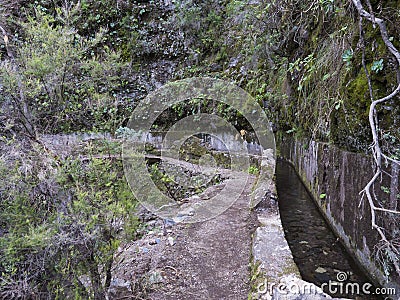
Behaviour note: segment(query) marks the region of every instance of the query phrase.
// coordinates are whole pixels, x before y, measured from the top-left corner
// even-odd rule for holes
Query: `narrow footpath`
[[[124,296],[131,297],[134,291],[139,299],[152,299],[156,300],[171,299],[177,300],[182,299],[247,299],[250,290],[250,271],[252,235],[258,225],[257,216],[249,207],[250,195],[256,177],[251,175],[240,198],[227,210],[222,214],[205,222],[189,224],[170,224],[156,219],[149,222],[154,226],[142,238],[121,251],[116,264],[119,268],[114,271],[114,278],[119,278],[119,289],[114,289],[119,298]],[[217,185],[209,188],[199,196],[206,199],[222,187]],[[138,283],[139,274],[148,274]],[[125,295],[121,294],[122,290],[125,285]],[[114,281],[114,285],[118,286],[118,282]],[[128,288],[127,282],[132,283]],[[250,176],[246,172],[245,176]]]

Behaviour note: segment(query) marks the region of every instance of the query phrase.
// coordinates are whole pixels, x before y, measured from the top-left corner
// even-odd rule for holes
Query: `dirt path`
[[[170,266],[177,270],[177,276],[166,284],[161,284],[160,289],[151,293],[149,299],[246,299],[249,292],[249,266],[251,251],[251,235],[256,225],[256,219],[249,209],[249,199],[247,195],[251,190],[252,180],[248,185],[243,196],[229,209],[221,215],[209,221],[187,225],[176,229],[177,237],[175,247],[169,247],[165,254],[165,259],[161,262],[165,266]]]
[[[250,288],[250,270],[249,265],[251,257],[251,236],[258,225],[256,215],[249,208],[250,195],[255,178],[251,177],[241,197],[224,213],[206,222],[190,224],[177,224],[163,229],[159,220],[154,220],[154,225],[141,240],[135,242],[127,248],[121,250],[113,277],[120,280],[119,285],[114,282],[114,286],[126,286],[125,292],[121,294],[121,290],[115,294],[118,298],[131,299],[151,299],[158,300],[169,299],[173,300],[186,299],[235,299],[242,300],[247,299]],[[141,278],[141,274],[147,274]],[[214,186],[209,189],[218,188]]]

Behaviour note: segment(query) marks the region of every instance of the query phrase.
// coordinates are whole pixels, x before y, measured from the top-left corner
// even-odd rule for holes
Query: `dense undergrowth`
[[[275,129],[282,133],[329,142],[348,150],[367,151],[371,139],[368,118],[370,99],[368,80],[362,65],[363,52],[370,77],[374,99],[390,93],[400,80],[395,74],[399,66],[384,45],[377,29],[371,24],[365,24],[365,49],[360,43],[358,14],[350,1],[316,0],[201,1],[193,0],[140,1],[124,0],[39,1],[7,0],[0,3],[0,25],[4,40],[0,45],[1,60],[0,85],[1,175],[0,198],[1,294],[28,299],[43,298],[86,298],[103,299],[110,279],[109,269],[113,253],[120,242],[135,236],[136,220],[129,218],[137,202],[128,194],[119,162],[94,159],[82,161],[60,159],[40,142],[40,135],[74,132],[104,131],[113,133],[126,124],[137,102],[149,93],[170,80],[205,75],[234,81],[251,94],[264,107]],[[379,131],[383,149],[393,158],[399,159],[400,117],[397,96],[378,109]],[[387,22],[390,39],[399,47],[400,5],[397,1],[371,1],[372,10]],[[241,114],[213,101],[203,101],[202,111],[217,113],[231,120],[237,120]],[[166,124],[196,110],[200,102],[193,102],[191,106],[176,106],[163,116]],[[234,124],[240,129],[247,126],[244,121]],[[90,285],[83,285],[83,276],[87,276]]]
[[[31,5],[15,1],[3,7],[3,25],[8,35],[8,45],[2,44],[3,102],[14,110],[14,115],[8,116],[5,128],[9,130],[19,126],[26,128],[31,123],[37,133],[80,131],[114,131],[125,123],[136,103],[149,92],[170,80],[199,75],[210,75],[234,80],[266,107],[271,119],[279,130],[334,143],[348,150],[366,151],[370,140],[368,122],[369,94],[367,78],[361,63],[362,49],[359,40],[358,15],[350,2],[325,0],[300,2],[290,1],[169,1],[103,1],[72,2],[37,1]],[[365,55],[375,98],[387,94],[397,85],[395,71],[399,67],[385,47],[377,29],[370,24],[365,24]],[[392,128],[398,127],[398,110],[394,99],[379,111],[381,135],[388,149],[394,150],[400,134]],[[397,45],[399,24],[398,3],[389,2],[372,4],[375,10],[386,19],[391,40]],[[8,61],[7,49],[15,61],[15,65]],[[24,104],[29,112],[27,116],[22,112]]]

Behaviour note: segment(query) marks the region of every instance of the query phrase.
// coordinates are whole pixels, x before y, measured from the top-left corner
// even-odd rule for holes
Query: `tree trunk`
[[[94,294],[94,300],[106,300],[105,293],[104,289],[102,285],[100,275],[98,270],[98,266],[94,259],[93,254],[91,254],[89,264],[89,266],[91,281]]]

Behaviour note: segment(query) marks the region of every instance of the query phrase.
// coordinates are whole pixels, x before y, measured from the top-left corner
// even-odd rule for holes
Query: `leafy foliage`
[[[377,61],[374,61],[371,67],[371,71],[375,71],[373,72],[377,73],[383,70],[383,59],[381,59]]]
[[[346,67],[350,67],[352,59],[353,59],[353,51],[349,49],[348,49],[346,50],[345,50],[342,56],[343,61],[346,63]]]
[[[0,9],[0,25],[7,30],[7,42],[0,44],[0,129],[3,148],[0,189],[0,270],[3,274],[0,292],[5,297],[102,298],[110,277],[108,271],[113,252],[121,241],[133,236],[136,221],[131,215],[135,202],[131,199],[123,181],[120,163],[114,160],[94,159],[61,161],[50,155],[39,145],[21,142],[26,136],[36,139],[42,134],[82,131],[109,131],[126,138],[130,133],[124,127],[136,101],[169,79],[200,75],[230,78],[253,94],[280,131],[334,143],[348,150],[365,151],[371,139],[367,119],[369,105],[368,82],[361,61],[365,55],[374,98],[388,94],[396,84],[394,72],[399,68],[388,52],[372,24],[365,28],[365,41],[368,46],[363,54],[358,42],[360,35],[355,13],[349,1],[317,0],[295,1],[208,1],[186,0],[174,1],[86,0],[56,1],[38,0],[31,3],[19,0],[5,0]],[[380,122],[379,133],[384,151],[394,160],[400,158],[399,141],[399,108],[392,99],[376,112]],[[201,99],[184,106],[173,106],[171,114],[160,116],[160,126],[175,118],[182,118],[194,110],[218,114],[235,123],[238,128],[246,128],[237,111],[209,99]],[[394,1],[371,2],[372,6],[388,24],[389,39],[397,46],[400,20],[399,7]],[[155,168],[152,174],[164,185],[173,185],[173,180]]]
[[[37,9],[35,17],[29,16],[26,23],[21,24],[24,31],[24,38],[16,41],[15,58],[7,59],[2,62],[1,74],[3,90],[1,94],[1,100],[7,109],[2,112],[7,124],[4,129],[9,129],[13,131],[31,127],[35,129],[35,133],[78,130],[84,127],[88,129],[115,129],[119,124],[118,107],[119,91],[123,84],[123,64],[118,53],[104,46],[99,48],[99,44],[105,33],[101,31],[92,38],[88,39],[79,35],[74,28],[64,24],[57,24],[56,19],[49,15]],[[96,53],[91,51],[96,47]],[[28,134],[33,135],[33,131]]]
[[[70,160],[60,163],[32,149],[29,157],[18,159],[15,168],[9,168],[10,161],[2,160],[1,175],[10,180],[1,182],[0,215],[1,222],[0,249],[0,270],[3,279],[0,288],[1,298],[34,298],[36,294],[43,298],[54,298],[105,299],[105,293],[111,281],[111,267],[115,251],[121,242],[134,238],[138,222],[134,214],[136,203],[122,174],[122,163],[114,160],[90,159],[86,162],[79,160]]]

